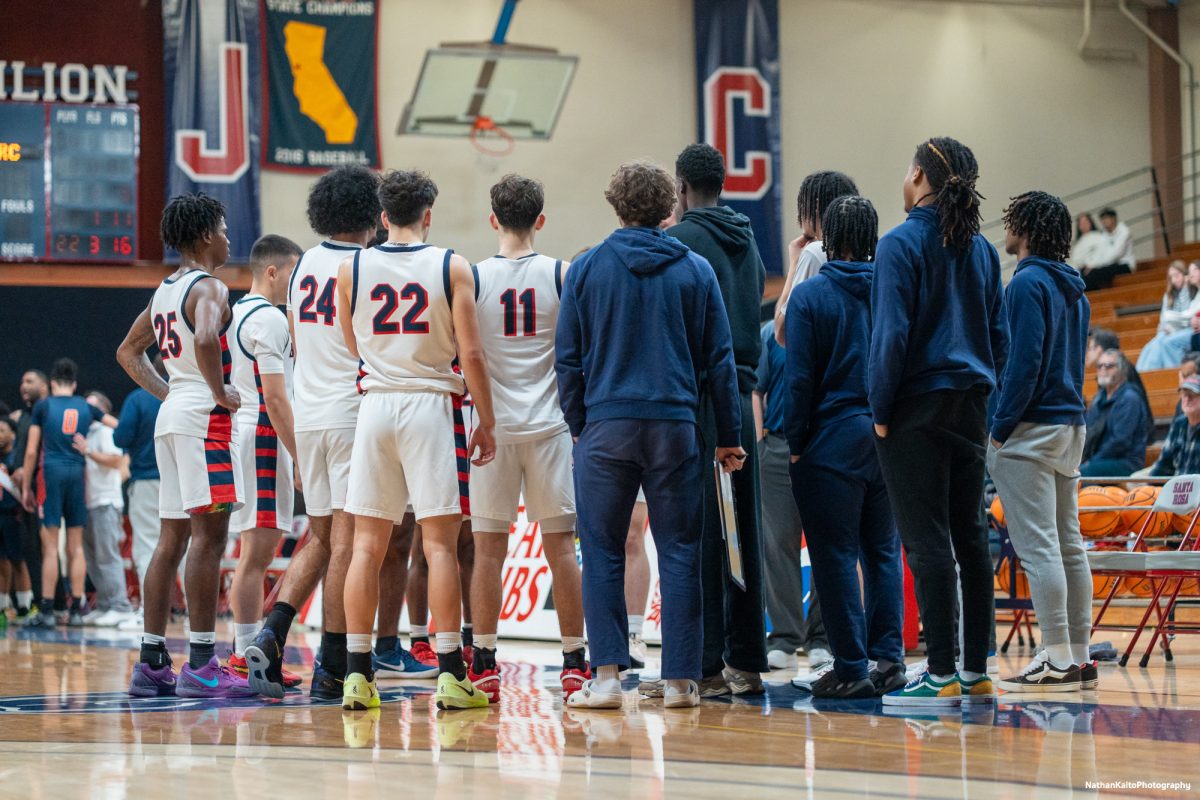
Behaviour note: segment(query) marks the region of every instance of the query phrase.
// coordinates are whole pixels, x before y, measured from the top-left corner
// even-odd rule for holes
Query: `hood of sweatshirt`
[[[619,261],[634,274],[649,274],[669,266],[685,258],[690,251],[686,245],[657,229],[641,227],[618,228],[605,242],[614,252]]]
[[[867,262],[829,261],[821,267],[819,274],[824,275],[836,285],[856,298],[865,300],[869,297],[874,270],[874,264]]]
[[[1029,268],[1039,268],[1045,271],[1062,293],[1066,300],[1068,308],[1076,303],[1086,290],[1084,281],[1076,269],[1066,264],[1049,260],[1038,256],[1029,256],[1018,263],[1016,273]]]
[[[705,229],[726,254],[734,254],[743,252],[753,238],[753,231],[748,217],[725,206],[714,206],[687,210],[679,222],[691,222]]]

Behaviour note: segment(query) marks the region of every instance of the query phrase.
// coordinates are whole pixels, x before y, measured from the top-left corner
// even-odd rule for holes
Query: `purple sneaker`
[[[215,655],[205,666],[197,670],[192,669],[189,665],[185,665],[180,672],[176,694],[181,697],[219,699],[247,697],[255,696],[255,692],[250,687],[246,680],[219,663]]]
[[[176,675],[169,663],[160,668],[156,669],[143,662],[134,665],[129,691],[130,695],[138,697],[151,697],[172,696],[176,695]]]

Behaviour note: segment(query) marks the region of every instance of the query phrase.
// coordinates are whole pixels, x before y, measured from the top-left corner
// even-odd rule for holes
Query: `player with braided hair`
[[[1044,192],[1035,191],[1016,196],[1005,211],[1006,252],[1021,259],[1005,294],[1011,341],[1010,356],[1001,380],[988,451],[988,469],[1004,502],[1007,530],[1029,577],[1031,595],[1045,647],[1019,675],[1000,681],[1000,688],[1021,692],[1062,692],[1096,687],[1097,673],[1089,657],[1092,580],[1080,532],[1077,495],[1079,469],[1085,441],[1083,377],[1090,313],[1084,281],[1073,267],[1063,263],[1070,250],[1071,217],[1062,200]]]
[[[879,240],[871,299],[872,326],[869,391],[882,469],[915,583],[928,649],[928,668],[905,687],[884,697],[887,706],[956,706],[964,702],[994,703],[996,693],[985,671],[994,627],[992,565],[980,500],[983,490],[989,395],[1007,359],[1008,333],[998,254],[979,232],[978,167],[968,147],[950,138],[937,138],[921,143],[906,175],[902,189],[908,219]],[[957,581],[962,587],[963,670],[955,670]]]
[[[823,616],[834,659],[833,668],[810,685],[814,698],[871,698],[901,688],[905,683],[900,546],[873,438],[866,380],[870,333],[870,294],[878,221],[874,206],[863,197],[845,196],[833,200],[823,214],[824,247],[830,259],[816,276],[798,285],[792,293],[786,318],[788,339],[786,377],[791,409],[787,422],[793,493],[802,517],[817,590],[823,600]],[[860,598],[857,566],[860,560],[870,602],[865,611]]]

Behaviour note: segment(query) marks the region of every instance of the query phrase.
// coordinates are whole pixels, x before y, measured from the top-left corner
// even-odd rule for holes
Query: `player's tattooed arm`
[[[167,384],[154,369],[152,364],[146,354],[147,349],[155,342],[155,336],[151,321],[150,309],[148,305],[135,320],[125,338],[117,350],[116,359],[126,372],[137,384],[160,400],[165,400],[168,390]]]

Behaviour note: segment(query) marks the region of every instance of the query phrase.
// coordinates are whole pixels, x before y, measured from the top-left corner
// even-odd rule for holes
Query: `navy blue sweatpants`
[[[877,464],[865,474],[849,474],[803,459],[791,465],[792,488],[800,513],[827,636],[834,656],[835,673],[842,682],[868,678],[868,659],[903,663],[903,578],[899,539],[882,474]],[[860,599],[858,566],[861,559],[863,591]]]
[[[624,597],[626,536],[639,485],[645,493],[651,530],[658,556],[663,644],[662,671],[663,679],[699,679],[701,675],[701,589],[700,570],[699,479],[713,480],[710,472],[701,469],[699,428],[692,422],[657,420],[614,419],[588,422],[574,449],[577,524],[582,550],[583,601],[592,665],[629,667],[627,612]]]

